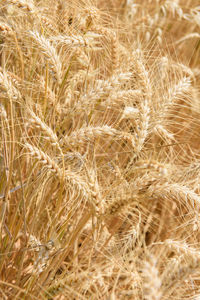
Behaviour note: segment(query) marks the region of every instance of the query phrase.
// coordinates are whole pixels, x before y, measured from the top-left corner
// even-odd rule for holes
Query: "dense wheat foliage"
[[[131,299],[141,300],[200,299],[200,4],[199,0],[103,0],[90,1],[60,0],[0,0],[0,275],[0,299],[41,299],[45,300],[86,299],[118,300]]]

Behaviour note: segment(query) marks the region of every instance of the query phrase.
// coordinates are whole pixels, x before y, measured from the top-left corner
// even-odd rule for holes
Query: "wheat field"
[[[200,300],[200,4],[199,0],[80,0],[0,0],[0,214],[0,299],[41,300],[89,299],[96,300],[140,299],[149,300],[187,299]]]

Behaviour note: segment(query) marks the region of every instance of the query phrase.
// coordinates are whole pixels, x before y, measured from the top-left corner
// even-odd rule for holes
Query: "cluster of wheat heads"
[[[0,163],[0,299],[113,299],[143,299],[147,300],[170,299],[199,299],[200,295],[200,223],[199,219],[200,201],[200,158],[199,154],[200,138],[199,103],[200,67],[200,8],[198,0],[162,0],[152,1],[114,0],[80,1],[50,0],[0,0]]]

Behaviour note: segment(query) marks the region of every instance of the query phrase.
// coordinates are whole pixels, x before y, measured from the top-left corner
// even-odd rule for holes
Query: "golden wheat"
[[[156,1],[128,0],[69,1],[1,0],[0,5],[0,128],[1,135],[0,154],[0,299],[11,299],[139,299],[153,300],[170,299],[199,299],[199,231],[200,187],[199,183],[200,107],[199,103],[200,67],[199,21],[200,17],[199,0],[160,0]]]

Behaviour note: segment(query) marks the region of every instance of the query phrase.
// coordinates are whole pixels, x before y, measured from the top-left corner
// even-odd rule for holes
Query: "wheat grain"
[[[0,30],[1,34],[3,34],[5,36],[9,36],[13,34],[12,28],[7,24],[0,22]]]
[[[9,2],[14,5],[15,5],[19,8],[26,11],[27,12],[31,13],[32,14],[36,13],[36,9],[33,3],[33,1],[29,0],[30,1],[22,0],[10,0]]]

